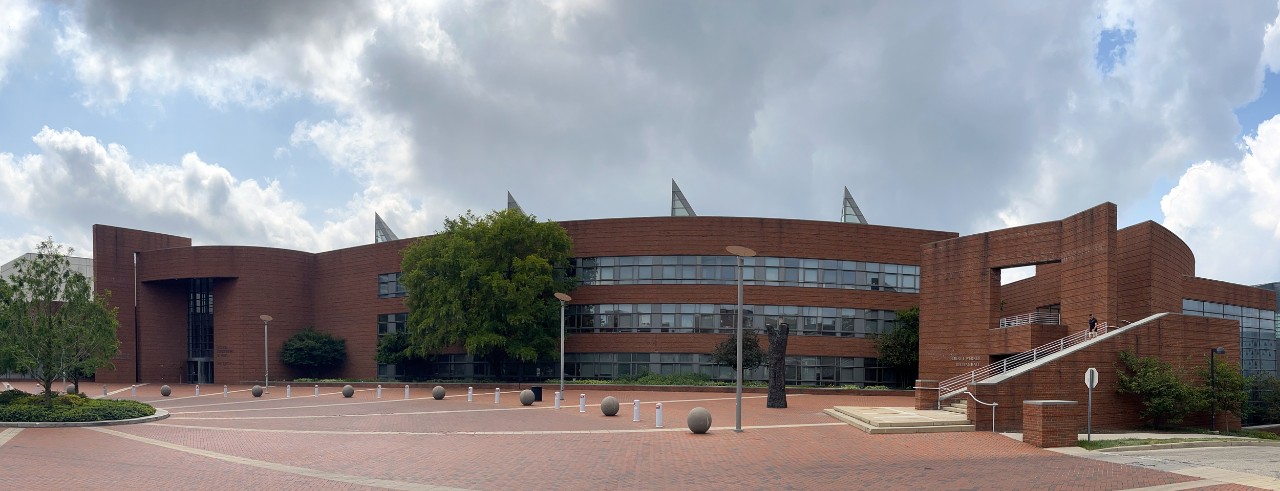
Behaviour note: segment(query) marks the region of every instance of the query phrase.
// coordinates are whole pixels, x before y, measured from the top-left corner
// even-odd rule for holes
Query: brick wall
[[[190,239],[176,236],[103,225],[93,225],[94,287],[97,293],[111,292],[110,304],[118,308],[119,327],[116,334],[121,344],[119,354],[112,359],[113,368],[103,368],[97,372],[95,380],[102,382],[119,383],[137,383],[137,370],[140,365],[140,357],[136,349],[134,302],[135,290],[133,252],[179,247],[190,247]],[[147,357],[144,351],[142,358]]]
[[[1276,303],[1276,292],[1269,290],[1198,277],[1184,276],[1181,283],[1184,298],[1270,310],[1274,310]],[[1181,304],[1179,303],[1178,312],[1181,312]]]
[[[1042,448],[1050,448],[1076,446],[1078,436],[1077,429],[1081,415],[1080,406],[1074,401],[1024,401],[1023,406],[1024,419],[1023,430],[1023,442]]]
[[[931,379],[945,379],[986,364],[991,354],[989,329],[995,328],[1001,315],[1000,303],[1001,293],[999,269],[1027,265],[1057,263],[1052,276],[1058,284],[1040,287],[1040,291],[1057,291],[1063,324],[1073,331],[1084,329],[1091,312],[1101,319],[1115,318],[1116,308],[1116,268],[1110,258],[1116,247],[1115,204],[1106,203],[1059,221],[1048,222],[973,235],[928,244],[923,247],[922,260],[920,377]],[[1020,295],[1035,302],[1044,293]]]

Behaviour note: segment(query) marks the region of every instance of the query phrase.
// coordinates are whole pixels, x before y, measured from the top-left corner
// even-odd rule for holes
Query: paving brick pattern
[[[824,415],[821,410],[838,405],[913,405],[912,397],[792,395],[786,410],[767,410],[758,394],[744,399],[744,433],[733,433],[734,395],[707,393],[588,391],[588,413],[578,413],[576,393],[571,393],[561,410],[553,410],[551,398],[532,407],[520,406],[514,393],[504,393],[501,404],[493,404],[492,393],[478,386],[474,403],[465,402],[465,393],[439,401],[422,398],[404,401],[402,391],[388,391],[380,401],[368,390],[346,400],[329,387],[321,397],[282,398],[283,391],[275,388],[269,398],[255,399],[239,386],[226,399],[218,392],[195,398],[192,386],[175,385],[172,398],[160,398],[157,384],[141,387],[137,397],[172,411],[172,417],[158,423],[109,428],[113,433],[84,428],[26,429],[0,448],[0,462],[13,469],[52,469],[51,463],[74,465],[73,472],[11,472],[4,485],[16,489],[163,489],[356,489],[357,483],[311,477],[287,469],[304,469],[317,473],[378,479],[404,489],[434,486],[484,490],[515,489],[1125,489],[1192,481],[1188,476],[1080,458],[1047,451],[992,433],[869,435]],[[694,435],[685,430],[685,416],[695,405],[709,408],[715,421],[709,435]],[[607,394],[624,401],[617,417],[603,417],[596,405]],[[654,429],[654,402],[664,404],[664,430]],[[630,400],[642,399],[642,421],[632,423]]]

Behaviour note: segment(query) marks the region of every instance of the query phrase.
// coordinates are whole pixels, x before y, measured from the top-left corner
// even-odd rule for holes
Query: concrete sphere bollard
[[[602,413],[606,416],[615,416],[619,410],[619,402],[614,396],[607,396],[602,401],[600,406]]]
[[[442,386],[435,386],[432,390],[432,397],[436,400],[441,400],[445,397],[446,391]]]
[[[532,390],[527,389],[520,391],[519,397],[520,403],[525,406],[531,406],[533,403],[535,398]]]
[[[74,394],[76,393],[74,385],[67,385],[65,388],[64,393],[67,394]]]
[[[252,387],[251,392],[254,397],[261,397],[263,393],[263,389],[260,385],[256,385]]]
[[[342,390],[342,395],[346,398],[352,398],[355,392],[354,388],[350,385],[345,385]]]
[[[696,407],[690,411],[687,419],[687,423],[689,430],[696,434],[706,434],[711,427],[712,419],[710,412],[706,409],[702,407]]]
[[[163,385],[160,389],[160,392],[162,396],[166,397],[170,396],[171,392],[171,388],[167,385]]]

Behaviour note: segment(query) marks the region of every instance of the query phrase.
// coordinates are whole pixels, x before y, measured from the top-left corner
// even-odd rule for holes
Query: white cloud
[[[88,102],[109,106],[139,93],[190,92],[212,105],[238,104],[270,111],[283,99],[302,98],[333,109],[336,117],[297,117],[289,143],[295,155],[312,149],[362,188],[299,238],[309,247],[366,238],[371,211],[381,211],[402,235],[430,232],[442,217],[470,208],[502,207],[502,190],[509,188],[529,211],[554,219],[666,214],[668,178],[676,178],[700,214],[834,219],[838,214],[841,185],[847,184],[873,223],[946,229],[964,232],[1056,219],[1108,200],[1132,207],[1157,181],[1179,177],[1189,162],[1238,159],[1236,109],[1257,97],[1264,66],[1276,66],[1276,1],[1174,4],[1119,0],[1031,4],[917,3],[680,3],[659,7],[643,2],[552,2],[539,3],[267,2],[257,4],[88,2],[65,7],[59,49],[74,67]],[[1117,28],[1134,31],[1122,60],[1104,74],[1094,63],[1102,31]],[[317,190],[292,190],[295,204]],[[231,145],[210,135],[209,145]]]
[[[41,152],[17,158],[9,154],[0,154],[0,194],[8,196],[5,212],[47,224],[60,240],[83,245],[91,242],[87,237],[91,224],[102,223],[189,235],[201,243],[257,244],[319,251],[353,244],[353,239],[332,229],[341,225],[329,223],[319,230],[303,219],[304,205],[286,197],[278,182],[261,183],[238,178],[217,164],[204,162],[196,153],[188,153],[176,164],[141,164],[132,158],[124,146],[104,143],[73,130],[57,131],[45,128],[33,138]]]
[[[0,84],[4,83],[7,73],[7,67],[10,61],[22,50],[29,27],[38,16],[38,10],[28,0],[0,0]]]
[[[1249,284],[1280,281],[1280,115],[1258,125],[1257,137],[1246,137],[1243,157],[1236,161],[1205,161],[1192,166],[1182,177],[1179,182],[1161,201],[1161,208],[1165,216],[1163,224],[1184,239],[1196,254],[1198,275]]]

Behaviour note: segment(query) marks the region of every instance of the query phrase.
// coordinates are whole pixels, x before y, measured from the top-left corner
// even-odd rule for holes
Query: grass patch
[[[1157,439],[1137,438],[1131,439],[1098,440],[1090,441],[1082,440],[1078,441],[1078,446],[1090,450],[1119,447],[1174,443],[1211,441],[1240,441],[1236,439],[1213,438],[1206,437],[1204,438],[1179,438]]]
[[[85,422],[129,419],[154,415],[156,411],[154,407],[138,401],[120,400],[90,399],[78,394],[63,394],[54,398],[52,407],[47,407],[45,397],[41,394],[29,394],[16,389],[0,392],[0,421],[11,422]]]

